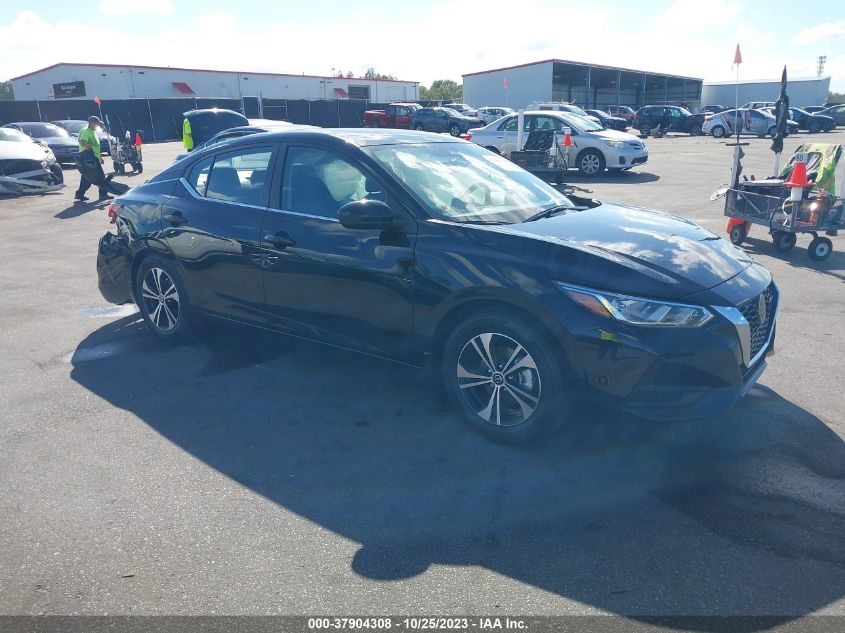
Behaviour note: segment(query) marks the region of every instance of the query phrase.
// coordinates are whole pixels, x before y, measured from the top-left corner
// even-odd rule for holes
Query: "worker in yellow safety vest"
[[[191,127],[189,119],[185,116],[183,123],[183,144],[186,150],[190,152],[194,147],[193,141]]]

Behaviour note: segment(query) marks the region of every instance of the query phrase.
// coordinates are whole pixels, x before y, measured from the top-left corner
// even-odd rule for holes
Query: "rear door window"
[[[273,147],[261,147],[259,148],[246,148],[216,155],[211,172],[207,179],[205,194],[207,198],[260,206],[266,205],[266,194],[267,176],[273,152]]]

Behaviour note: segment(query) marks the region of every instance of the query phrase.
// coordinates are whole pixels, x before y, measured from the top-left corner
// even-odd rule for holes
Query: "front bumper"
[[[576,371],[581,373],[594,395],[626,411],[653,420],[693,419],[726,413],[750,390],[765,370],[767,356],[774,352],[778,301],[777,288],[772,284],[774,293],[768,325],[755,328],[743,319],[738,308],[727,309],[728,316],[716,308],[714,318],[702,328],[678,330],[630,326],[581,311],[566,321],[567,328],[576,340]],[[743,308],[752,321],[757,317]]]
[[[630,167],[645,164],[648,160],[648,151],[644,146],[642,149],[614,148],[608,146],[604,151],[606,162],[606,166],[611,169],[617,168]]]

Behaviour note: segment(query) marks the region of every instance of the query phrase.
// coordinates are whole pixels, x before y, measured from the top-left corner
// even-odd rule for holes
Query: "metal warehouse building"
[[[103,100],[146,98],[202,97],[240,99],[251,96],[275,99],[357,99],[378,102],[417,100],[419,96],[419,82],[267,73],[259,73],[163,67],[60,63],[11,79],[16,100],[79,99],[92,99],[96,96]]]
[[[831,77],[807,78],[788,79],[787,93],[793,106],[811,106],[824,104],[827,100],[829,92]],[[753,101],[775,101],[780,93],[780,79],[775,80],[740,81],[738,88],[738,105]],[[705,82],[702,91],[702,104],[733,106],[737,97],[737,87],[734,81]]]
[[[702,79],[555,59],[536,62],[463,75],[463,100],[476,106],[503,105],[521,109],[533,102],[566,101],[587,108],[600,108],[610,105],[627,105],[635,108],[646,104],[663,103],[686,104],[694,108],[701,103]]]

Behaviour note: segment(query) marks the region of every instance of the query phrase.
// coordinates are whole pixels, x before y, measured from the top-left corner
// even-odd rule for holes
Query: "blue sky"
[[[828,56],[825,74],[832,75],[832,89],[845,92],[845,4],[840,0],[816,0],[805,10],[796,8],[796,2],[712,0],[697,2],[686,0],[585,2],[581,0],[325,0],[258,2],[159,0],[7,0],[0,18],[0,78],[10,78],[60,61],[118,63],[321,74],[340,69],[359,75],[369,68],[428,84],[439,77],[461,81],[460,74],[554,57],[721,80],[733,78],[731,67],[735,45],[739,41],[744,61],[740,76],[750,79],[779,77],[782,65],[787,64],[790,76],[814,76],[818,55]]]

